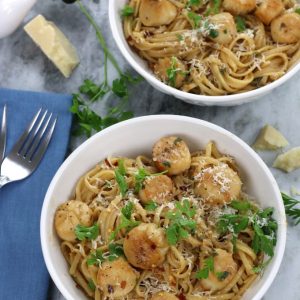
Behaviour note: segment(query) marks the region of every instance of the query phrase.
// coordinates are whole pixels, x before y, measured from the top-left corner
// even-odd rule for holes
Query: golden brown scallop
[[[285,14],[280,16],[272,21],[271,26],[271,34],[274,41],[278,43],[282,43],[289,44],[298,42],[300,39],[300,15],[297,13],[287,13]]]
[[[181,61],[181,60],[175,57],[166,57],[164,58],[159,58],[157,63],[155,64],[154,65],[154,72],[163,82],[168,83],[168,84],[177,88],[180,88],[183,84],[186,77],[186,67]],[[174,83],[171,77],[170,79],[168,75],[168,70],[172,70],[171,69],[175,70],[174,73]]]
[[[166,239],[164,231],[162,228],[158,228],[155,224],[151,223],[147,224],[143,223],[131,230],[127,235],[124,241],[124,252],[127,259],[132,265],[138,268],[145,269],[151,269],[161,265],[164,261],[169,248]]]
[[[113,299],[125,296],[133,290],[136,284],[138,276],[139,275],[137,271],[129,265],[129,263],[123,258],[119,258],[111,262],[106,260],[101,266],[98,271],[97,276],[97,285],[104,294],[105,295],[113,298]]]
[[[86,226],[91,226],[93,221],[92,216],[92,211],[87,204],[81,201],[75,200],[71,200],[58,207],[55,216],[55,228],[58,235],[62,240],[69,241],[75,241],[76,239],[75,232],[75,228],[78,224]]]
[[[157,293],[151,297],[151,300],[178,300],[178,298],[173,294],[166,292],[159,292]]]
[[[175,136],[166,137],[162,138],[157,142],[155,144],[152,151],[153,159],[155,163],[157,168],[161,171],[167,170],[169,175],[176,175],[181,173],[189,169],[191,164],[191,155],[188,147],[182,139]]]
[[[257,8],[255,12],[255,14],[264,24],[269,25],[273,19],[274,19],[281,14],[284,10],[284,6],[282,2],[282,0],[264,0],[259,3]]]
[[[208,279],[201,279],[200,283],[204,290],[210,291],[214,292],[222,289],[230,282],[237,272],[238,268],[237,263],[233,260],[232,254],[222,249],[215,249],[217,254],[214,258],[214,271],[209,273]],[[202,268],[204,267],[203,262],[200,267]]]
[[[204,168],[199,167],[195,169],[195,184],[194,191],[196,195],[201,197],[207,203],[213,205],[223,205],[230,202],[234,199],[238,198],[241,191],[242,182],[238,174],[225,163],[219,163],[219,164]]]
[[[256,5],[256,0],[224,0],[222,5],[223,5],[224,10],[229,12],[235,15],[244,15],[249,13],[255,9]]]
[[[139,11],[139,17],[144,26],[158,26],[167,25],[169,24],[176,18],[177,14],[177,10],[176,6],[169,1],[167,0],[141,0]]]
[[[233,16],[229,13],[224,12],[224,13],[217,14],[213,16],[209,19],[211,24],[215,25],[217,34],[216,33],[216,37],[212,37],[209,35],[210,39],[220,44],[228,44],[234,39],[237,34],[237,31],[235,22]]]
[[[173,183],[171,179],[167,176],[165,175],[160,175],[156,176],[150,176],[145,179],[142,189],[139,192],[139,197],[142,203],[146,204],[152,201],[156,203],[161,204],[167,202],[171,200],[173,196]]]

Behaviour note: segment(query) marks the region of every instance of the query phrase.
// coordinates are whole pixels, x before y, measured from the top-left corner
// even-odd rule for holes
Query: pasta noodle
[[[271,252],[255,247],[256,239],[264,235],[274,246],[276,242],[276,223],[271,217],[268,209],[262,211],[241,189],[242,184],[234,158],[219,152],[214,143],[208,143],[205,149],[197,151],[191,154],[185,142],[179,137],[166,137],[161,139],[154,145],[152,158],[141,155],[133,159],[122,157],[108,157],[80,178],[75,188],[75,196],[57,208],[54,220],[56,231],[61,241],[61,250],[69,266],[69,273],[88,297],[99,300],[111,299],[192,300],[212,299],[216,300],[239,299],[257,277],[257,268],[261,268],[265,255],[272,256]]]
[[[186,92],[214,96],[241,93],[258,88],[276,80],[282,76],[299,61],[300,54],[300,21],[299,6],[296,1],[268,0],[257,1],[253,0],[238,1],[234,0],[215,1],[203,0],[131,0],[127,3],[132,9],[132,13],[125,15],[123,23],[125,36],[129,44],[142,58],[146,60],[156,76],[165,83]]]

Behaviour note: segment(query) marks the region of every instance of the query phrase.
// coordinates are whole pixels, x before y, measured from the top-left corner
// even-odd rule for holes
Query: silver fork
[[[12,150],[4,160],[1,166],[0,188],[11,182],[21,180],[26,178],[33,173],[39,164],[47,149],[56,125],[57,118],[53,118],[52,113],[47,116],[48,112],[46,111],[42,113],[42,109],[40,109],[34,117],[28,126],[14,146]]]
[[[6,130],[7,132],[6,125],[6,104],[3,109],[2,122],[1,121],[0,134],[0,172],[1,170],[1,164],[4,158],[6,145]],[[1,175],[1,171],[0,173]]]

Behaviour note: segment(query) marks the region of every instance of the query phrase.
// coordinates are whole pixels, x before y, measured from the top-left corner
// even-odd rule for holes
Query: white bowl
[[[255,90],[239,94],[219,96],[210,96],[191,94],[174,88],[165,84],[156,78],[145,61],[136,54],[129,46],[124,36],[122,24],[122,19],[120,13],[125,4],[128,3],[128,0],[109,0],[109,19],[112,32],[118,47],[125,58],[131,66],[155,88],[160,91],[169,95],[171,95],[186,102],[197,105],[205,105],[212,106],[210,105],[227,106],[241,104],[257,100],[277,87],[281,85],[294,75],[300,70],[300,62],[290,70],[283,76],[277,80],[265,86],[259,88]]]
[[[66,299],[71,300],[87,299],[78,288],[69,274],[67,264],[60,250],[59,241],[54,231],[53,222],[55,211],[59,205],[72,197],[77,180],[100,161],[109,155],[118,155],[132,157],[142,153],[150,155],[153,144],[161,137],[171,135],[177,135],[185,139],[192,150],[204,148],[207,143],[212,140],[216,142],[218,148],[221,152],[230,154],[235,158],[240,169],[242,178],[245,184],[246,191],[257,199],[262,207],[275,207],[274,217],[278,223],[278,238],[274,257],[262,276],[248,291],[244,296],[242,300],[258,300],[264,295],[274,279],[281,263],[285,247],[286,237],[286,220],[284,208],[276,181],[267,167],[259,156],[243,141],[231,133],[213,124],[193,118],[173,115],[156,115],[137,118],[114,125],[95,135],[84,143],[69,156],[57,172],[50,185],[45,198],[42,211],[40,232],[43,253],[47,268],[54,282]]]

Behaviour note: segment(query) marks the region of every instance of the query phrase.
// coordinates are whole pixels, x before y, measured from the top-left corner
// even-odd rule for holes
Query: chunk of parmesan
[[[275,160],[273,164],[273,167],[280,169],[286,172],[290,172],[298,168],[300,168],[300,147],[296,147],[284,153],[279,155]]]
[[[40,48],[44,53],[55,65],[61,72],[65,77],[69,77],[74,69],[79,63],[79,59],[76,50],[66,37],[55,24],[46,20],[42,15],[38,15],[25,26],[24,29],[26,32],[32,39]]]
[[[276,129],[269,125],[265,125],[259,134],[254,144],[253,143],[253,148],[257,149],[258,150],[274,150],[285,147],[289,144],[285,137]]]

